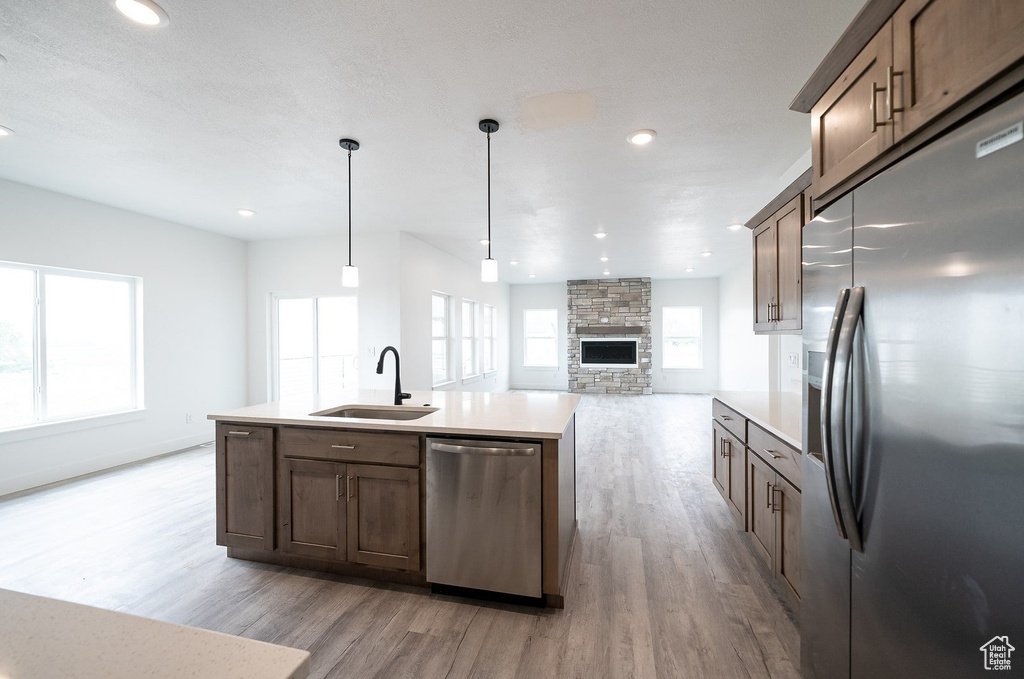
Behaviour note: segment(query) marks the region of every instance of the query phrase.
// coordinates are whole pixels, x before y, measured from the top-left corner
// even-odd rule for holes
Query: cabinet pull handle
[[[770,509],[774,514],[774,509],[772,506],[772,486],[771,482],[766,482],[766,509]]]
[[[723,439],[723,457],[727,457],[731,456],[731,440]]]
[[[347,501],[351,500],[352,496],[351,487],[352,476],[347,476],[346,485]]]
[[[887,98],[888,120],[893,122],[895,113],[899,113],[905,110],[904,106],[895,107],[894,84],[894,80],[895,76],[903,76],[903,71],[895,71],[891,64],[887,69]]]
[[[355,449],[356,445],[345,445],[333,444],[330,448],[337,449],[345,449],[350,450]]]
[[[776,500],[776,493],[781,491],[777,485],[772,485],[771,502],[771,508],[773,514],[781,511],[779,504]]]
[[[873,135],[879,129],[877,128],[890,124],[888,121],[878,121],[877,116],[877,95],[882,92],[887,92],[887,109],[891,104],[891,93],[889,87],[879,87],[876,82],[872,82],[872,89],[870,110],[871,114],[871,131]],[[891,67],[887,72],[887,78],[890,77]]]
[[[732,417],[727,415],[721,415],[722,419],[726,421],[731,421],[732,419]]]
[[[250,435],[251,432],[247,431],[228,431],[228,435],[239,436],[246,436]]]
[[[340,501],[340,475],[336,475],[336,501]]]
[[[763,451],[774,459],[779,459],[784,456],[777,454],[774,450],[766,449]]]

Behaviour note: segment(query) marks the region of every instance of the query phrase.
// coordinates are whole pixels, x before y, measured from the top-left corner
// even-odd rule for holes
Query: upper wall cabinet
[[[892,17],[893,63],[888,85],[894,93],[888,114],[895,122],[894,133],[897,142],[914,132],[942,112],[1024,57],[1024,2],[1017,0],[906,0]]]
[[[812,134],[813,190],[817,210],[1010,90],[1024,80],[1024,0],[869,0],[791,105],[792,110],[811,113]]]
[[[801,259],[802,227],[804,223],[803,194],[795,197],[754,230],[753,234],[754,266],[754,289],[755,303],[754,332],[778,332],[799,331],[802,326],[802,298]]]

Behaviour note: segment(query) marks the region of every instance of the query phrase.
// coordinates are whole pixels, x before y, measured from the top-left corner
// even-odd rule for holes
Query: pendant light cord
[[[487,134],[487,187],[488,209],[488,233],[487,237],[488,241],[488,259],[491,259],[491,175],[491,163],[490,140],[490,131]]]
[[[348,151],[348,256],[348,266],[352,267],[352,230],[351,181],[351,160],[352,152],[350,148]]]

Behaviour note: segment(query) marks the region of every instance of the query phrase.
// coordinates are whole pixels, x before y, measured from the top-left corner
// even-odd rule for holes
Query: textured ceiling
[[[681,277],[685,266],[695,266],[694,276],[718,276],[748,256],[749,232],[724,230],[726,224],[745,221],[775,195],[782,175],[808,150],[808,120],[786,105],[858,10],[858,0],[720,1],[523,0],[495,3],[468,0],[236,1],[162,0],[170,25],[149,30],[127,22],[107,0],[0,0],[0,52],[9,62],[0,67],[0,123],[18,134],[0,142],[0,176],[244,239],[266,239],[341,232],[345,226],[345,155],[336,140],[350,135],[363,145],[353,156],[355,264],[361,232],[405,230],[472,263],[483,257],[486,225],[485,140],[477,119],[493,116],[503,127],[492,137],[494,253],[506,282],[552,281],[601,275],[603,254],[613,276]],[[625,143],[627,132],[654,127],[659,137],[645,149]],[[249,206],[259,213],[246,221],[235,212]],[[599,229],[610,233],[603,242],[590,235]]]

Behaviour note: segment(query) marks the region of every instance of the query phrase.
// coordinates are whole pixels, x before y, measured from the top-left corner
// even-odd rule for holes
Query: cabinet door
[[[747,455],[748,501],[748,525],[757,551],[770,569],[774,569],[775,535],[775,521],[773,504],[773,487],[776,482],[776,473],[756,454],[751,452]]]
[[[887,22],[813,108],[811,113],[812,131],[812,183],[814,195],[820,197],[826,192],[867,164],[892,144],[892,125],[885,125],[886,93],[887,72],[892,63],[892,22]]]
[[[290,554],[339,561],[347,561],[346,516],[346,465],[342,463],[284,458],[282,463],[281,476],[279,487],[281,512],[281,550]]]
[[[725,448],[729,469],[729,493],[727,501],[740,529],[746,530],[747,519],[746,492],[746,447],[744,443],[731,435],[727,435],[725,439]]]
[[[713,420],[713,440],[712,461],[713,483],[723,497],[728,500],[729,488],[729,468],[728,459],[724,454],[724,438],[727,434],[721,424]]]
[[[895,140],[901,140],[1024,57],[1024,2],[1017,0],[906,0],[893,16],[894,100]]]
[[[775,220],[770,217],[766,222],[758,226],[753,232],[754,268],[754,331],[770,331],[772,327],[772,311],[778,299],[777,277],[778,255],[778,241]]]
[[[803,195],[796,197],[772,217],[776,224],[778,257],[777,266],[777,280],[778,298],[774,316],[773,329],[783,331],[799,330],[802,326],[802,229],[804,222]]]
[[[801,492],[779,475],[774,491],[774,505],[776,522],[775,545],[775,575],[793,599],[799,602],[800,594],[800,543]]]
[[[274,449],[273,428],[223,424],[217,424],[216,441],[217,544],[226,546],[270,550],[274,550]]]
[[[419,469],[363,465],[348,465],[348,475],[351,482],[348,513],[348,561],[374,566],[417,571],[420,566],[420,498]]]

